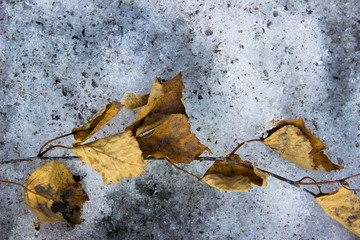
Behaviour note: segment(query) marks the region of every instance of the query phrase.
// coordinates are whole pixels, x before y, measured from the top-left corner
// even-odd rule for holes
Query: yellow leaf
[[[176,113],[185,114],[185,108],[181,98],[179,98],[176,92],[172,91],[155,99],[151,104],[144,107],[140,109],[136,120],[132,124],[125,128],[126,130],[130,130],[134,133],[135,133],[137,128],[141,125],[143,121],[146,116],[154,113],[167,114],[174,114]]]
[[[38,194],[25,190],[23,194],[25,202],[33,212],[35,212],[41,222],[61,222],[66,223],[72,228],[75,224],[79,224],[84,221],[80,218],[82,205],[85,201],[89,200],[87,195],[83,190],[80,184],[74,181],[72,174],[65,166],[64,164],[52,161],[38,167],[36,171],[32,173],[24,184],[25,187]]]
[[[142,106],[146,105],[148,100],[149,94],[145,95],[137,95],[135,92],[131,91],[127,91],[129,92],[125,92],[120,102],[123,106],[124,107],[128,109],[133,109],[138,108]]]
[[[114,135],[85,144],[76,146],[71,149],[73,153],[80,157],[83,161],[102,175],[105,184],[112,183],[119,183],[123,177],[134,177],[145,173],[144,167],[147,165],[147,161],[144,161],[142,155],[139,145],[135,138],[130,131],[127,131],[122,133]]]
[[[320,139],[312,135],[311,131],[305,127],[305,124],[302,118],[294,120],[286,120],[282,121],[274,128],[268,132],[270,134],[262,142],[267,145],[286,159],[306,169],[331,171],[332,170],[338,170],[343,169],[343,166],[336,165],[330,161],[323,151],[326,148]]]
[[[165,114],[173,114],[177,113],[186,115],[185,110],[184,103],[182,97],[182,93],[184,86],[182,80],[182,71],[172,79],[166,82],[162,83],[160,78],[156,78],[149,96],[147,105],[140,109],[136,120],[130,125],[125,130],[130,130],[135,134],[137,129],[142,123],[147,115],[156,113]]]
[[[175,163],[189,163],[206,150],[210,151],[207,147],[200,143],[195,134],[190,131],[191,127],[186,116],[182,114],[173,114],[168,117],[162,119],[162,122],[155,124],[156,126],[153,131],[141,137],[138,137],[138,141],[143,154],[144,158],[151,156],[158,158],[166,158]]]
[[[344,226],[344,227],[360,237],[360,201],[359,203],[360,198],[350,191],[343,187],[340,188],[340,189],[330,194],[316,197],[316,200],[320,205],[326,213],[329,216],[333,219],[337,221]]]
[[[150,93],[149,96],[147,104],[149,105],[150,104],[157,98],[165,93],[163,89],[163,87],[161,83],[161,78],[157,77],[156,77],[154,82]]]
[[[142,134],[155,128],[167,120],[172,116],[167,114],[163,114],[153,113],[155,114],[151,114],[145,117],[143,122],[136,130],[136,134],[135,136],[137,137]]]
[[[253,185],[260,186],[262,187],[267,185],[268,174],[259,170],[255,167],[252,169],[227,162],[222,162],[218,161],[213,164],[207,171],[203,177],[202,180],[211,186],[217,189],[225,191],[238,192],[249,192],[250,187]],[[249,162],[241,160],[238,155],[233,155],[229,157],[231,160],[246,164],[247,165],[253,165]]]
[[[172,91],[176,92],[177,95],[181,100],[182,96],[182,92],[185,87],[182,81],[182,78],[183,74],[181,71],[179,74],[172,79],[166,82],[162,83],[160,78],[157,77],[154,82],[152,87],[148,101],[148,104],[151,104],[158,97]]]
[[[182,93],[185,87],[182,81],[183,73],[184,72],[179,72],[178,75],[177,75],[172,79],[163,83],[162,85],[163,85],[164,92],[167,93],[173,91],[177,92],[177,94],[181,97],[182,97]]]
[[[79,128],[73,128],[72,132],[76,141],[74,142],[74,146],[79,144],[83,142],[89,138],[100,129],[104,126],[121,110],[122,106],[120,102],[116,102],[114,101],[113,103],[107,104],[105,108],[100,111],[93,119],[84,126]]]

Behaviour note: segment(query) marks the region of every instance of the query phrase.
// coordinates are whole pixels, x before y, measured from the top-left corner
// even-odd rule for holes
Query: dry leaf
[[[174,114],[176,113],[185,114],[185,108],[182,99],[180,98],[179,97],[175,91],[170,91],[172,92],[167,93],[164,95],[157,97],[151,104],[144,107],[140,109],[136,120],[132,124],[127,127],[126,126],[126,130],[130,130],[134,133],[135,133],[137,128],[141,125],[145,117],[151,114],[157,113],[164,114]]]
[[[302,118],[294,120],[286,120],[282,121],[274,128],[268,132],[270,134],[262,142],[267,145],[286,159],[306,169],[331,171],[332,170],[338,170],[343,169],[343,166],[336,165],[330,161],[323,151],[326,148],[320,139],[312,135],[311,131],[305,127],[305,124]]]
[[[262,187],[267,185],[266,179],[267,181],[268,174],[259,170],[255,167],[252,169],[227,162],[217,161],[209,168],[205,174],[202,179],[205,182],[209,185],[217,189],[225,191],[238,192],[249,192],[250,187],[253,185],[260,186]],[[238,155],[233,155],[229,157],[231,160],[243,163],[247,165],[252,165],[251,163],[246,161],[242,161]]]
[[[162,82],[161,84],[162,79],[158,77],[156,77],[154,82],[152,86],[151,92],[150,92],[147,104],[149,105],[150,104],[157,98],[165,93],[163,89]]]
[[[139,145],[135,138],[129,130],[125,132],[100,139],[93,142],[73,147],[71,150],[85,162],[103,176],[103,180],[105,184],[112,183],[119,183],[123,177],[134,177],[145,173],[144,167],[147,165],[147,161],[144,161],[142,155]]]
[[[171,116],[172,115],[155,113],[153,114],[151,114],[145,117],[143,122],[136,130],[136,135],[134,136],[138,137],[138,136],[151,130],[162,124],[163,122],[168,121],[168,120]]]
[[[158,97],[172,91],[176,92],[177,95],[181,100],[182,96],[182,91],[183,91],[185,87],[182,81],[182,78],[183,74],[181,71],[179,74],[172,79],[163,83],[161,82],[161,78],[156,78],[153,84],[148,101],[148,104],[151,104]]]
[[[109,104],[103,109],[89,122],[84,126],[79,128],[73,128],[72,132],[76,141],[74,142],[74,146],[79,144],[83,142],[89,138],[95,133],[109,122],[119,111],[122,107],[122,103],[118,102],[115,101]]]
[[[145,117],[151,114],[157,113],[164,114],[173,114],[177,113],[186,115],[185,110],[184,103],[182,97],[182,92],[184,88],[184,85],[182,81],[182,71],[176,76],[167,82],[161,83],[161,78],[156,78],[152,87],[148,100],[148,104],[144,107],[140,109],[136,120],[130,125],[125,130],[130,130],[135,134],[137,129],[143,122]]]
[[[330,194],[316,197],[316,201],[317,201],[326,213],[329,216],[344,226],[344,227],[360,237],[360,201],[359,203],[360,198],[352,192],[343,187],[340,188],[340,189]]]
[[[31,175],[24,184],[25,187],[34,192],[40,194],[40,195],[35,194],[26,190],[24,192],[24,200],[31,210],[37,214],[37,216],[41,222],[62,222],[67,224],[72,227],[76,224],[79,224],[84,221],[80,218],[82,205],[85,201],[89,200],[87,195],[83,190],[80,184],[74,180],[71,172],[66,168],[64,164],[52,161],[38,167],[36,171],[31,174]]]
[[[167,81],[162,84],[163,88],[163,91],[166,93],[173,91],[174,91],[179,95],[177,96],[182,97],[182,93],[185,87],[182,81],[183,73],[184,72],[179,72],[175,77],[168,81]]]
[[[167,158],[174,163],[189,163],[206,150],[210,151],[207,147],[200,143],[195,134],[190,132],[191,125],[189,124],[186,116],[182,114],[172,114],[167,118],[163,118],[163,122],[157,123],[157,127],[149,133],[143,136],[138,138],[139,144],[145,158],[152,156],[156,158]]]
[[[141,107],[147,104],[149,94],[145,95],[137,95],[135,92],[131,91],[127,91],[129,92],[125,92],[125,93],[120,101],[120,102],[123,106],[124,107],[128,109],[133,109]]]

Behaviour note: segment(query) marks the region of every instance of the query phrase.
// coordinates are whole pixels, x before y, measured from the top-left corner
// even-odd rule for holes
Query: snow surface
[[[269,121],[275,118],[291,119],[303,117],[308,127],[325,142],[327,155],[335,162],[346,166],[343,171],[332,173],[309,171],[283,160],[280,156],[258,143],[249,144],[238,151],[242,158],[266,169],[295,180],[308,175],[320,180],[342,178],[360,172],[360,123],[360,73],[359,69],[360,33],[360,8],[358,0],[344,1],[259,1],[122,1],[26,0],[22,1],[2,1],[0,14],[1,24],[1,120],[0,131],[1,161],[34,156],[45,141],[65,133],[83,124],[112,100],[120,100],[125,91],[131,90],[141,93],[148,93],[156,75],[168,80],[183,70],[185,87],[184,98],[193,133],[218,156],[225,156],[241,141],[253,138],[272,126]],[[90,199],[83,207],[84,222],[72,229],[62,224],[42,223],[39,231],[35,230],[36,215],[28,209],[22,198],[22,189],[18,186],[1,184],[0,207],[0,239],[356,239],[356,236],[328,217],[309,194],[270,177],[267,188],[253,188],[250,193],[221,192],[175,169],[165,162],[152,162],[146,167],[147,173],[138,177],[124,179],[120,184],[104,185],[100,176],[88,166],[78,160],[64,162],[73,173],[85,176],[81,182]],[[42,161],[0,165],[0,179],[23,183]],[[137,111],[124,110],[107,126],[97,134],[97,138],[118,132],[135,119]],[[196,163],[183,167],[200,176],[205,172],[209,163]],[[48,155],[55,156],[69,156],[72,152],[59,148]],[[70,147],[73,140],[67,137],[61,143]]]

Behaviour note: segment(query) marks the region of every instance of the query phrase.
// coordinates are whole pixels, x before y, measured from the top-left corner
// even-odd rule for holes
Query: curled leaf
[[[321,140],[313,135],[309,129],[305,127],[305,124],[302,118],[294,120],[286,120],[282,121],[274,128],[268,132],[268,136],[261,141],[278,153],[286,159],[306,169],[331,171],[332,170],[338,170],[343,169],[343,166],[336,165],[330,161],[323,151],[326,148]]]
[[[151,92],[150,92],[147,104],[149,105],[150,104],[157,98],[160,96],[161,96],[166,92],[163,90],[163,86],[161,82],[162,80],[162,79],[158,77],[156,77],[154,82],[152,86]]]
[[[203,177],[202,180],[212,187],[221,190],[225,191],[238,192],[249,192],[250,187],[253,185],[260,186],[260,187],[267,186],[267,182],[268,174],[259,170],[255,166],[251,169],[246,167],[227,162],[218,161],[213,164],[207,171]],[[238,155],[231,155],[230,159],[244,164],[252,166],[253,165],[249,162],[241,160]]]
[[[343,187],[334,192],[327,195],[320,196],[316,197],[316,200],[326,213],[329,216],[333,219],[337,221],[344,226],[344,227],[360,237],[360,198],[350,191]]]
[[[171,116],[172,115],[155,113],[153,114],[151,114],[145,117],[143,122],[136,130],[136,135],[134,136],[138,137],[138,136],[147,132],[154,129],[155,128],[168,120]]]
[[[113,103],[107,104],[105,108],[100,111],[93,119],[84,126],[79,128],[73,128],[72,132],[76,141],[74,142],[74,146],[79,144],[83,142],[89,138],[100,129],[106,125],[121,109],[123,105],[119,102],[114,101]]]
[[[138,141],[141,149],[143,152],[144,158],[151,156],[158,158],[167,158],[174,163],[189,163],[206,150],[210,151],[207,147],[200,143],[195,134],[190,132],[191,125],[189,124],[186,116],[182,114],[173,114],[167,117],[166,116],[157,121],[149,116],[148,120],[145,124],[149,123],[154,124],[150,126],[156,126],[152,131],[142,137],[138,137]],[[154,115],[155,118],[160,115]]]
[[[144,120],[146,116],[156,113],[163,114],[173,114],[177,113],[182,114],[186,114],[184,105],[182,97],[182,92],[184,88],[182,81],[182,73],[179,73],[177,76],[167,82],[161,83],[161,78],[156,78],[154,83],[148,100],[148,104],[139,110],[138,116],[134,122],[125,129],[130,130],[135,134],[137,128],[141,125]]]
[[[84,220],[80,218],[82,205],[85,201],[89,200],[87,195],[84,191],[79,183],[74,180],[71,172],[66,168],[64,164],[52,161],[38,167],[35,172],[33,172],[24,184],[25,187],[33,192],[25,190],[23,194],[25,202],[33,212],[35,212],[41,222],[62,222],[68,224],[71,228],[76,224],[80,224]]]
[[[174,91],[178,97],[178,98],[182,99],[182,91],[183,91],[185,87],[182,81],[182,79],[183,73],[181,72],[172,79],[163,83],[162,82],[161,78],[157,77],[154,82],[149,96],[148,103],[149,104],[151,104],[156,98],[172,91]]]
[[[137,95],[135,92],[131,91],[127,91],[129,92],[125,92],[125,93],[120,101],[120,102],[125,108],[129,109],[133,109],[141,107],[147,104],[149,94],[145,95]]]
[[[142,155],[139,145],[135,138],[129,130],[125,132],[121,133],[104,138],[85,144],[76,146],[71,149],[73,153],[74,153],[78,156],[86,163],[100,174],[102,175],[105,184],[112,183],[119,183],[123,177],[134,177],[145,173],[144,167],[147,165],[147,161],[144,161]]]

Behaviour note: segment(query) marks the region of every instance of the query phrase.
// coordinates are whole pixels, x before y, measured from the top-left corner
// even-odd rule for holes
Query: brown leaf
[[[152,86],[151,92],[150,92],[147,104],[149,105],[150,104],[157,98],[160,96],[161,96],[166,92],[163,90],[163,86],[161,82],[162,80],[162,79],[158,77],[156,77],[154,82]]]
[[[168,117],[161,118],[157,123],[156,119],[151,119],[152,114],[148,119],[148,122],[152,123],[155,128],[149,133],[141,137],[138,137],[138,141],[144,157],[145,158],[152,156],[156,158],[167,158],[174,163],[189,163],[206,150],[210,151],[207,147],[200,143],[195,134],[190,131],[191,127],[186,116],[182,114],[173,114]],[[154,115],[155,118],[160,115]],[[154,125],[153,122],[156,122]]]
[[[249,192],[250,187],[253,185],[264,187],[262,186],[267,186],[267,182],[268,174],[259,170],[255,167],[252,169],[242,166],[227,162],[217,161],[209,168],[203,177],[202,180],[212,187],[221,190],[225,191],[238,192]],[[241,160],[237,154],[230,156],[230,159],[247,165],[253,165],[249,162]]]
[[[149,98],[149,94],[143,95],[137,95],[135,92],[131,91],[127,91],[129,92],[125,92],[125,93],[120,101],[120,102],[123,106],[124,107],[128,109],[133,109],[141,107],[147,104],[148,98]]]
[[[178,96],[182,98],[182,93],[185,87],[182,81],[183,73],[184,72],[179,72],[178,75],[177,75],[172,79],[163,83],[162,85],[165,93],[167,93],[173,91],[177,92]]]
[[[320,205],[326,213],[329,216],[333,219],[337,221],[341,224],[346,228],[358,236],[360,236],[360,201],[359,203],[360,198],[350,191],[343,187],[334,192],[330,194],[316,197],[316,200]]]
[[[167,82],[161,83],[161,78],[156,78],[148,100],[148,104],[140,109],[136,120],[130,125],[125,130],[130,130],[135,134],[137,129],[142,123],[147,115],[156,113],[165,114],[173,114],[177,113],[186,115],[183,101],[182,96],[182,92],[184,88],[182,81],[182,73],[179,73],[177,76]]]
[[[145,173],[144,167],[147,165],[147,161],[144,161],[142,155],[139,145],[135,138],[129,130],[125,132],[121,133],[97,140],[86,144],[75,146],[71,150],[85,162],[103,176],[103,180],[105,184],[112,183],[119,183],[123,177],[134,177]]]
[[[338,170],[343,169],[343,166],[336,165],[330,161],[323,151],[326,148],[320,139],[312,135],[311,131],[305,127],[305,124],[302,118],[294,120],[286,120],[282,121],[274,128],[268,132],[268,136],[262,142],[267,145],[286,159],[306,169],[331,171],[332,170]]]
[[[182,81],[182,78],[183,74],[181,71],[179,74],[172,79],[168,81],[163,83],[161,82],[161,78],[157,77],[154,82],[152,87],[148,101],[148,104],[151,104],[156,98],[172,91],[176,92],[176,94],[181,100],[182,96],[182,91],[183,91],[185,87]]]
[[[155,113],[153,114],[151,114],[145,117],[143,122],[136,130],[136,134],[135,136],[137,137],[142,134],[155,128],[163,123],[163,122],[168,121],[171,116],[172,115]]]
[[[23,194],[25,202],[33,212],[35,212],[41,222],[60,222],[67,223],[70,227],[74,227],[75,224],[79,224],[84,221],[80,218],[81,214],[81,209],[84,202],[89,200],[87,195],[83,190],[80,184],[74,181],[71,172],[66,168],[64,164],[52,161],[38,167],[35,172],[33,172],[24,184],[25,187],[38,194],[25,190]]]
[[[89,122],[84,126],[79,128],[73,128],[72,132],[76,141],[74,142],[74,146],[79,144],[83,142],[89,138],[95,133],[109,122],[119,111],[122,107],[121,103],[115,101],[109,104],[103,109]]]

